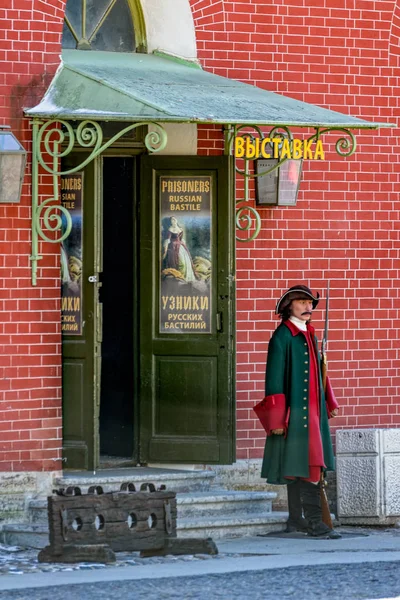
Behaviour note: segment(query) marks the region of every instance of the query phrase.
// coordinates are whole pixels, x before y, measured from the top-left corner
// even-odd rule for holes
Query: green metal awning
[[[329,127],[359,129],[373,129],[394,126],[388,123],[373,123],[303,102],[204,71],[196,65],[159,55],[112,53],[93,51],[68,50],[63,52],[61,64],[42,101],[33,108],[26,110],[27,116],[45,119],[81,120],[88,119],[139,122],[143,121],[265,125],[270,126]]]

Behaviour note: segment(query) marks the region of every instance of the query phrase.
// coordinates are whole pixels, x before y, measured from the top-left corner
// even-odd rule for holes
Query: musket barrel
[[[325,318],[325,322],[324,335],[323,339],[326,347],[327,342],[328,338],[328,332],[329,312],[329,291],[330,283],[328,279],[327,286],[326,299]]]
[[[322,362],[321,367],[323,388],[325,391],[326,387],[327,365],[327,356],[326,352],[327,348],[328,332],[329,305],[329,280],[327,283],[326,301],[325,314],[325,323],[324,334],[322,342]]]

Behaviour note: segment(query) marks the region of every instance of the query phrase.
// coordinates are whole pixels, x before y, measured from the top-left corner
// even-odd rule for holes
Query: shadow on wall
[[[33,77],[32,79],[25,84],[19,83],[13,86],[10,91],[10,98],[11,118],[13,121],[13,132],[18,138],[22,138],[23,121],[25,120],[23,112],[26,109],[31,108],[40,102],[43,97],[53,78],[54,73],[44,72],[42,75]]]

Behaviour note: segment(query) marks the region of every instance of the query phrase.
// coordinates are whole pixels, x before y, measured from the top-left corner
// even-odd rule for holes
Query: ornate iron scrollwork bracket
[[[60,204],[59,189],[59,180],[60,176],[74,173],[82,169],[124,135],[138,127],[149,126],[154,128],[145,135],[144,144],[148,151],[153,153],[163,150],[167,143],[167,133],[162,126],[154,122],[136,123],[127,126],[103,144],[103,132],[101,126],[98,122],[86,120],[81,122],[75,131],[69,122],[61,120],[52,120],[44,123],[35,119],[33,123],[32,189],[32,253],[30,258],[32,266],[32,285],[37,285],[37,275],[38,261],[43,258],[39,253],[39,239],[56,244],[66,239],[71,231],[72,223],[69,211]],[[78,166],[64,171],[60,170],[61,160],[77,147],[87,149],[90,153]],[[40,202],[39,197],[39,164],[46,173],[52,176],[52,195]]]
[[[250,166],[259,156],[249,158],[245,156],[239,159],[234,156],[236,173],[243,178],[243,197],[236,199],[236,226],[239,231],[249,233],[244,236],[237,235],[236,240],[242,242],[250,242],[257,238],[261,228],[261,218],[259,212],[252,204],[249,189],[249,180],[264,176],[280,168],[289,158],[279,158],[270,169],[257,172]],[[259,126],[253,125],[238,125],[228,128],[226,139],[226,153],[235,155],[235,140],[238,136],[248,138],[253,145],[258,137],[261,148],[263,140],[276,138],[288,141],[291,147],[293,143],[293,135],[288,126],[273,127],[267,134]],[[335,132],[342,135],[338,138],[335,144],[336,153],[341,157],[350,157],[356,151],[356,141],[355,136],[349,129],[337,127],[321,128],[316,126],[314,134],[302,140],[309,143],[316,142],[323,136],[329,133]],[[239,160],[244,162],[243,169],[236,166]]]

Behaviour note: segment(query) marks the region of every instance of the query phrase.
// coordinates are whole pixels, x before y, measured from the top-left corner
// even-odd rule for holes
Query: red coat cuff
[[[335,397],[330,381],[329,377],[327,375],[326,380],[326,385],[325,396],[328,412],[328,416],[329,416],[331,412],[335,409],[339,408],[339,405]]]
[[[267,434],[270,435],[273,429],[282,429],[286,430],[287,426],[286,417],[286,400],[284,394],[277,394],[264,397],[264,399],[253,408],[257,415]]]

